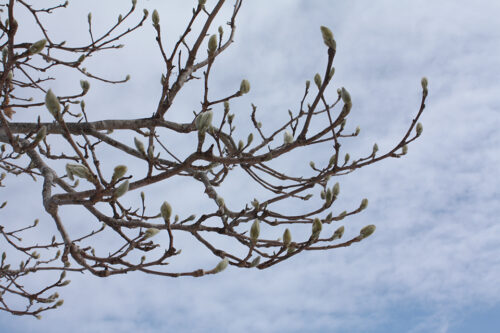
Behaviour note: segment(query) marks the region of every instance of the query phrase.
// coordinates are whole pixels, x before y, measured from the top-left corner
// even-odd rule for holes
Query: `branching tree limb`
[[[151,16],[158,48],[165,66],[156,110],[150,110],[151,117],[136,119],[105,119],[93,122],[88,121],[87,113],[98,114],[101,110],[87,110],[83,99],[90,90],[89,79],[117,85],[130,79],[112,80],[84,68],[87,59],[105,50],[122,48],[118,41],[141,27],[148,20],[148,12],[137,15],[136,2],[100,35],[95,34],[91,13],[88,17],[89,44],[77,45],[57,41],[44,25],[55,11],[64,10],[68,2],[41,9],[35,1],[9,0],[0,5],[3,15],[0,25],[0,46],[2,53],[0,80],[0,140],[2,144],[0,153],[1,187],[10,178],[6,175],[24,175],[36,181],[32,186],[41,191],[44,209],[56,226],[58,234],[49,241],[24,246],[20,235],[38,226],[38,222],[12,230],[0,224],[0,233],[11,251],[19,252],[26,259],[15,265],[4,251],[0,265],[0,308],[13,314],[40,316],[41,312],[63,305],[55,289],[68,284],[66,272],[87,272],[102,277],[135,271],[171,277],[188,276],[198,277],[220,272],[228,265],[244,268],[268,268],[304,251],[325,250],[349,246],[370,236],[376,230],[374,225],[365,226],[356,237],[342,241],[344,226],[338,227],[331,236],[320,233],[323,227],[359,213],[367,207],[369,200],[363,199],[359,205],[335,215],[330,210],[340,193],[340,184],[330,180],[387,158],[399,158],[407,153],[407,145],[422,134],[422,126],[418,121],[425,107],[428,80],[422,79],[422,97],[419,109],[403,137],[388,151],[381,153],[375,143],[369,155],[353,159],[343,151],[341,141],[358,137],[359,131],[347,132],[346,121],[353,104],[349,92],[344,88],[339,89],[333,99],[326,93],[334,75],[335,41],[329,28],[321,27],[326,59],[323,77],[319,74],[314,75],[314,88],[307,80],[298,111],[290,113],[287,121],[271,130],[264,130],[254,105],[248,119],[256,135],[249,134],[246,141],[236,139],[230,102],[250,92],[250,83],[243,79],[239,88],[222,97],[213,97],[209,92],[210,76],[223,52],[233,43],[237,19],[243,0],[233,0],[231,14],[225,27],[214,28],[213,23],[226,1],[198,2],[184,31],[176,42],[168,45],[162,40],[160,14],[155,10]],[[159,207],[149,208],[145,192],[153,184],[168,182],[179,177],[188,177],[202,185],[203,193],[193,194],[210,199],[213,208],[200,215],[174,216],[172,206],[166,201]],[[330,144],[330,162],[321,166],[311,161],[314,176],[291,175],[275,167],[272,162],[293,151],[317,145]],[[170,271],[167,263],[182,257],[174,239],[181,233],[189,235],[221,261],[213,268],[199,267],[186,271]],[[263,199],[255,199],[242,206],[229,206],[218,191],[229,174],[238,168],[269,195]],[[190,81],[199,77],[203,82],[203,97],[190,122],[180,124],[168,118],[180,90]],[[72,223],[61,217],[60,210],[70,205],[87,211],[103,225],[82,236],[75,236],[68,227]],[[80,90],[63,96],[50,89],[53,81],[61,75],[61,69],[77,72],[83,77]],[[19,25],[26,23],[16,21],[16,12],[26,10],[45,39],[38,41],[22,41],[17,35]],[[28,290],[21,281],[43,271],[58,271],[56,281],[35,291]],[[293,215],[278,208],[280,203],[296,199],[308,200],[319,191],[320,197],[309,210]],[[191,151],[176,151],[168,147],[167,138],[174,133],[197,138]],[[42,109],[52,114],[53,122],[15,122],[16,113]],[[125,164],[116,164],[102,152],[112,149],[124,159],[140,161],[145,172],[130,174]],[[121,240],[120,246],[95,245],[92,239],[111,233]],[[278,239],[270,239],[260,232],[261,225],[279,228],[284,235]],[[292,237],[295,226],[311,225],[310,235]],[[230,247],[213,241],[212,234],[233,240],[239,245]],[[129,207],[120,201],[138,189],[136,205]],[[166,244],[154,241],[158,232],[169,236]],[[133,147],[119,133],[128,133],[135,137]],[[312,120],[322,118],[323,128],[311,127]],[[112,165],[114,172],[110,178],[105,171]],[[19,306],[19,299],[25,299],[25,306]]]

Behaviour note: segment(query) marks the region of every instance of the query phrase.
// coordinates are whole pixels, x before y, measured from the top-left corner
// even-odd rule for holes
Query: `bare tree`
[[[417,122],[424,109],[427,95],[427,78],[421,81],[423,92],[419,110],[401,139],[388,151],[380,153],[376,143],[365,157],[352,158],[342,150],[341,141],[356,138],[361,130],[347,130],[346,121],[353,104],[346,88],[339,88],[332,98],[325,94],[334,74],[335,41],[332,32],[321,26],[326,62],[323,74],[314,75],[313,86],[307,81],[298,107],[283,124],[272,129],[263,127],[256,106],[252,105],[248,118],[255,134],[248,135],[246,141],[237,139],[229,102],[249,92],[251,83],[242,79],[240,88],[217,98],[209,94],[210,75],[219,57],[233,43],[237,16],[244,0],[233,0],[232,11],[225,27],[211,27],[225,1],[198,1],[183,33],[174,44],[166,45],[162,39],[160,16],[156,9],[151,16],[158,48],[164,62],[157,108],[148,112],[153,116],[137,119],[105,119],[93,122],[88,120],[88,114],[98,115],[101,110],[87,110],[83,98],[89,92],[91,79],[118,85],[129,80],[112,81],[85,68],[86,60],[105,50],[121,48],[119,41],[142,26],[148,20],[148,11],[136,16],[136,2],[100,35],[95,35],[91,13],[88,17],[89,44],[74,45],[56,40],[45,27],[55,11],[64,10],[68,3],[42,9],[36,1],[9,0],[0,5],[4,19],[0,21],[2,54],[0,131],[1,151],[0,156],[1,186],[6,186],[13,175],[33,178],[33,189],[41,190],[44,209],[57,228],[59,234],[50,240],[40,239],[33,244],[25,244],[20,237],[28,230],[39,227],[37,221],[30,226],[13,228],[0,225],[0,232],[16,259],[21,254],[25,260],[14,263],[10,254],[3,252],[0,267],[0,308],[13,314],[40,316],[41,312],[63,305],[55,289],[68,284],[66,272],[89,272],[101,278],[136,271],[170,277],[190,276],[197,277],[220,272],[228,266],[265,269],[305,251],[326,250],[350,246],[374,233],[375,225],[365,226],[356,237],[343,241],[344,226],[340,226],[331,234],[321,234],[323,226],[336,223],[365,209],[369,202],[365,198],[356,207],[335,215],[329,210],[339,195],[340,185],[330,180],[387,158],[399,158],[407,153],[407,145],[422,134],[422,125]],[[150,185],[181,177],[188,177],[201,184],[205,192],[192,195],[211,200],[213,208],[200,215],[179,216],[173,214],[171,205],[166,201],[159,207],[148,208],[146,191]],[[181,255],[174,242],[175,236],[185,233],[220,259],[218,264],[187,271],[171,272],[166,265]],[[271,161],[278,160],[293,151],[318,144],[330,145],[329,162],[320,165],[310,162],[314,176],[291,175],[279,170]],[[218,190],[231,171],[238,168],[248,175],[250,180],[269,194],[265,198],[255,199],[240,207],[233,207],[223,199]],[[195,78],[204,82],[203,98],[190,123],[179,123],[168,120],[178,92]],[[59,214],[67,205],[89,211],[102,226],[85,235],[75,235],[68,231],[68,223]],[[15,14],[21,10],[27,11],[44,38],[38,41],[22,41],[16,34],[20,25]],[[66,71],[74,71],[82,76],[81,91],[61,93],[50,89],[54,81]],[[142,162],[143,173],[129,174],[126,165],[118,165],[102,151],[113,149],[127,158]],[[22,282],[44,271],[55,271],[58,277],[52,284],[40,286],[37,290],[28,290]],[[278,203],[311,199],[314,192],[321,195],[298,216],[279,210]],[[50,112],[54,121],[15,122],[16,115],[28,110]],[[187,142],[192,142],[192,151],[180,152],[168,145],[168,136],[173,133],[185,135]],[[261,225],[278,229],[282,237],[276,240],[263,237],[260,232]],[[120,245],[96,243],[92,240],[107,234],[120,239]],[[292,237],[294,226],[311,225],[310,235]],[[212,235],[234,240],[237,246],[214,242]],[[169,236],[164,245],[156,241],[158,232]],[[122,203],[124,197],[137,199],[132,207]],[[322,128],[310,126],[314,119],[321,119]],[[123,132],[132,134],[129,140],[124,140]]]

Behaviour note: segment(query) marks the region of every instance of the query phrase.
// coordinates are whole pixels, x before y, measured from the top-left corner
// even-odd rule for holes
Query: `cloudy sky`
[[[360,136],[345,145],[354,157],[370,151],[375,141],[383,152],[400,140],[418,109],[421,91],[420,80],[423,75],[429,78],[429,97],[423,119],[423,136],[410,146],[406,158],[383,161],[340,179],[343,194],[338,204],[347,207],[365,196],[371,200],[368,209],[345,222],[346,234],[353,236],[366,224],[377,224],[377,231],[372,237],[351,247],[327,252],[307,253],[264,271],[229,268],[221,274],[200,278],[171,279],[136,274],[100,280],[87,274],[70,276],[72,283],[60,292],[65,301],[64,307],[44,314],[42,321],[0,313],[0,331],[5,332],[307,332],[438,332],[442,333],[497,332],[500,322],[500,171],[500,26],[498,1],[428,0],[331,1],[325,0],[246,0],[242,6],[234,45],[217,60],[212,86],[214,93],[237,89],[242,78],[250,80],[253,89],[234,105],[243,137],[251,102],[257,105],[267,127],[287,116],[287,109],[296,110],[306,81],[324,70],[326,55],[319,28],[322,24],[331,28],[337,41],[336,72],[329,92],[334,99],[338,86],[350,90],[354,106],[346,126],[362,128]],[[146,117],[153,112],[159,93],[159,80],[162,68],[150,21],[141,30],[125,40],[126,48],[92,60],[87,68],[118,79],[130,73],[133,79],[121,87],[107,87],[94,81],[86,102],[92,119],[99,120],[102,114],[116,118]],[[64,16],[55,16],[46,22],[61,39],[85,38],[87,13],[92,10],[95,23],[105,26],[128,8],[129,1],[72,1]],[[9,209],[1,214],[19,223],[41,216],[41,223],[51,223],[47,216],[33,214],[40,208],[39,184],[16,179],[0,190],[1,197],[9,196]],[[138,0],[138,8],[158,9],[166,40],[172,42],[181,32],[196,0]],[[199,91],[194,84],[180,97],[172,119],[186,119],[199,104]],[[193,194],[188,186],[176,200],[165,188],[158,188],[150,196],[169,197],[180,210]],[[186,259],[215,266],[217,260],[195,247]],[[306,159],[297,161],[295,170],[306,170],[309,161],[331,153],[312,149]],[[237,178],[226,191],[237,197],[248,180]],[[226,22],[233,2],[228,0],[219,22]],[[62,79],[53,85],[56,90],[79,82]],[[25,210],[21,206],[27,195],[33,196]],[[75,216],[75,223],[86,221]]]

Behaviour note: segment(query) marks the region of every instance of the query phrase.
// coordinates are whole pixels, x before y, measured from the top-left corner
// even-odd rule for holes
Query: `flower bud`
[[[312,226],[312,233],[311,238],[315,240],[318,238],[322,229],[322,224],[320,219],[318,218],[314,218]]]
[[[345,163],[349,163],[348,162],[350,159],[350,155],[347,153],[345,156]]]
[[[37,133],[33,142],[34,145],[38,145],[38,143],[42,141],[46,136],[47,132],[47,130],[46,126],[42,126],[38,132]]]
[[[307,91],[310,87],[310,80],[307,80],[306,83],[306,89]]]
[[[314,161],[310,161],[310,163],[309,164],[312,169],[315,169],[315,165]]]
[[[419,122],[418,124],[417,122],[416,131],[417,136],[420,136],[422,134],[423,130],[423,125]]]
[[[199,0],[198,3],[199,1],[199,6],[202,7],[206,4],[206,0]]]
[[[217,34],[216,36],[215,34],[211,36],[208,43],[208,53],[211,55],[213,55],[217,49],[218,43],[217,38]]]
[[[339,194],[340,190],[340,186],[338,182],[333,186],[333,196],[336,198]]]
[[[255,243],[259,236],[260,232],[260,224],[259,220],[255,220],[251,227],[250,232],[250,237],[252,241],[253,242]]]
[[[359,209],[362,210],[366,209],[368,205],[368,200],[367,198],[363,198],[361,203]]]
[[[138,139],[134,137],[134,143],[136,147],[136,148],[141,154],[145,156],[146,154],[144,144]]]
[[[250,266],[248,267],[252,268],[257,266],[260,262],[261,257],[259,256],[255,258],[254,258],[250,264]]]
[[[284,231],[283,238],[283,243],[285,247],[288,247],[290,245],[292,238],[292,236],[290,230],[288,228]]]
[[[114,194],[114,198],[118,198],[122,196],[127,192],[128,192],[129,188],[129,181],[127,180],[125,181],[117,187]]]
[[[152,17],[152,21],[154,26],[158,26],[160,20],[158,11],[155,9],[153,12]]]
[[[355,135],[359,135],[360,131],[360,127],[358,126],[357,126],[355,131]]]
[[[378,151],[379,149],[377,144],[375,143],[373,147],[372,154],[373,155],[375,155]]]
[[[242,150],[244,146],[244,144],[242,140],[239,140],[238,145],[238,150]]]
[[[172,212],[172,208],[170,204],[166,201],[164,201],[160,208],[161,214],[161,215],[165,221],[168,221],[170,219]]]
[[[42,39],[32,44],[31,45],[29,48],[29,53],[32,54],[37,54],[41,52],[44,48],[46,44],[47,40],[46,39]]]
[[[225,258],[221,261],[220,261],[214,269],[214,273],[218,273],[221,272],[227,268],[228,264],[228,260],[229,259]]]
[[[406,145],[405,144],[402,148],[402,154],[405,155],[407,154],[408,150],[408,146]]]
[[[49,89],[46,95],[45,100],[45,104],[50,113],[54,116],[54,118],[58,119],[61,107],[58,99],[52,91],[53,90]]]
[[[144,236],[144,240],[148,239],[154,236],[159,233],[160,230],[156,228],[149,228],[145,231]]]
[[[319,90],[322,84],[322,80],[321,77],[319,73],[316,73],[314,77],[314,81],[318,88]]]
[[[421,80],[421,85],[424,92],[425,93],[427,93],[428,89],[428,81],[427,77],[423,77]]]
[[[344,232],[344,226],[341,226],[337,229],[336,229],[333,235],[333,239],[339,239],[343,236]]]
[[[375,231],[376,227],[375,225],[367,225],[360,230],[360,234],[361,238],[366,238],[371,235]]]
[[[325,205],[328,206],[332,203],[333,199],[333,194],[331,189],[329,188],[328,188],[325,195]]]
[[[341,97],[344,103],[347,104],[351,104],[352,102],[351,97],[348,91],[343,87],[341,89]]]
[[[127,167],[124,165],[119,165],[114,168],[114,172],[112,176],[112,180],[111,181],[113,182],[119,179],[124,176],[127,171]]]
[[[252,143],[253,139],[253,133],[250,133],[247,138],[247,146],[248,146]]]
[[[250,90],[250,84],[248,80],[244,79],[244,81],[243,79],[240,85],[240,88],[239,93],[242,95],[248,93]]]
[[[80,80],[80,83],[82,90],[83,95],[85,95],[88,91],[90,87],[90,86],[89,82],[85,80]]]
[[[330,48],[334,50],[336,50],[336,43],[334,39],[333,34],[330,29],[324,26],[322,26],[320,27],[322,34],[323,40],[325,44],[326,45]]]
[[[287,131],[285,131],[284,134],[284,142],[287,146],[287,144],[291,144],[293,141],[294,140],[292,134],[291,134]]]

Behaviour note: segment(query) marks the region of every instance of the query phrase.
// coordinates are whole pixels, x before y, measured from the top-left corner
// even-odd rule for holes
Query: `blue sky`
[[[288,109],[296,110],[306,81],[322,70],[327,57],[318,26],[330,26],[337,42],[336,71],[329,93],[334,98],[338,87],[344,86],[350,91],[354,104],[347,127],[361,126],[361,135],[344,146],[354,156],[365,155],[376,141],[383,152],[402,137],[419,106],[421,76],[429,77],[429,97],[423,118],[424,133],[410,148],[406,158],[384,161],[339,179],[342,188],[338,211],[357,205],[364,196],[370,199],[368,210],[345,221],[346,236],[355,235],[363,225],[376,224],[378,229],[372,237],[347,249],[305,254],[264,271],[229,268],[221,274],[200,278],[167,279],[138,274],[102,279],[84,275],[71,276],[72,283],[60,292],[65,301],[63,308],[44,314],[42,320],[14,317],[0,312],[0,331],[5,332],[243,332],[437,332],[442,333],[497,332],[500,325],[500,172],[500,51],[500,1],[407,0],[352,1],[248,0],[243,3],[234,44],[216,63],[211,91],[215,94],[237,89],[242,78],[250,80],[253,89],[232,106],[241,138],[247,138],[250,103],[256,103],[265,128],[286,118]],[[86,101],[91,119],[144,117],[151,114],[157,102],[162,67],[149,21],[142,30],[125,40],[126,48],[91,60],[88,69],[115,77],[133,76],[131,81],[121,87],[108,87],[94,81]],[[66,17],[59,16],[50,24],[63,39],[84,38],[87,12],[92,11],[96,24],[107,24],[127,8],[128,1],[94,1],[71,1]],[[26,186],[41,186],[16,177],[0,190],[0,196],[10,196],[6,219],[21,223],[39,217],[50,233],[51,220],[40,212],[39,188],[27,194]],[[138,0],[139,8],[158,9],[167,42],[178,36],[195,1]],[[189,213],[196,185],[175,183],[168,186],[182,185],[182,191],[175,196],[163,187],[156,187],[147,195],[160,201],[168,199],[177,211]],[[199,104],[199,86],[192,84],[179,98],[170,119],[188,119]],[[201,248],[184,242],[185,261],[174,267],[213,266],[219,261]],[[309,172],[309,161],[329,157],[331,153],[313,148],[307,157],[292,156],[291,172]],[[236,203],[247,199],[241,188],[248,186],[248,179],[236,177],[221,191]],[[75,222],[75,233],[87,222],[87,216],[68,211],[63,213]],[[54,83],[54,90],[78,84],[79,77],[67,76]],[[226,21],[232,2],[228,1],[215,28]],[[182,141],[173,137],[174,143],[182,149]]]

